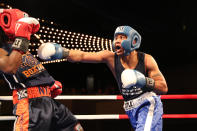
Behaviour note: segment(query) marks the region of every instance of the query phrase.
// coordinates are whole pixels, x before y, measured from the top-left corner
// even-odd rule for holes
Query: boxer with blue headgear
[[[46,43],[41,45],[38,50],[38,56],[44,60],[65,58],[69,61],[74,62],[99,63],[106,63],[114,75],[116,80],[119,87],[120,92],[124,99],[124,108],[129,118],[133,128],[137,131],[162,131],[162,119],[163,109],[161,100],[158,94],[165,94],[168,89],[165,79],[160,71],[156,62],[152,56],[148,54],[135,50],[140,47],[141,41],[141,37],[138,32],[129,26],[118,26],[114,34],[113,49],[115,53],[109,50],[104,50],[96,52],[87,52],[79,50],[69,50],[56,43]]]
[[[124,51],[124,55],[129,55],[131,51],[132,52],[134,50],[139,48],[141,43],[141,37],[139,33],[135,30],[129,26],[121,26],[117,27],[114,34],[114,39],[117,35],[122,34],[127,36],[127,39],[122,41],[121,46],[123,47]],[[115,44],[113,40],[113,50],[115,50]]]

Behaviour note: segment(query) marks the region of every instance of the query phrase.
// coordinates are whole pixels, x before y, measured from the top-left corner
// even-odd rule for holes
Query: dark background
[[[16,1],[12,0],[4,2],[15,8],[18,8],[37,18],[42,18],[57,23],[61,28],[72,32],[76,32],[100,37],[109,39],[113,39],[113,34],[117,26],[122,25],[129,25],[138,31],[142,37],[141,51],[151,54],[156,59],[161,71],[165,77],[168,85],[169,90],[168,94],[197,94],[196,84],[197,64],[196,58],[197,54],[196,48],[197,28],[196,24],[197,22],[197,11],[196,4],[186,0],[178,1],[173,0],[169,1],[155,1],[151,0],[147,1],[137,0],[139,1],[129,0],[114,1],[100,0],[29,0],[20,0]],[[46,64],[45,66],[53,77],[62,82],[65,88],[63,94],[99,94],[99,88],[103,94],[118,94],[118,88],[112,75],[106,65],[102,64],[95,64],[75,63],[61,62],[63,63]],[[196,107],[196,103],[192,104],[192,102],[184,101],[182,103],[174,101],[164,101],[164,112],[169,114],[176,113],[197,113],[194,107]],[[193,129],[197,123],[197,119],[164,119],[164,131],[177,130]],[[117,129],[119,123],[123,131],[129,124],[128,120],[113,120],[107,121],[95,121],[95,123],[88,121],[89,122],[84,121],[82,122],[87,129],[91,130],[91,126],[100,127],[100,130],[104,131],[104,127],[107,130]],[[89,89],[86,81],[88,77],[94,77],[94,89]],[[4,90],[5,94],[10,91]]]

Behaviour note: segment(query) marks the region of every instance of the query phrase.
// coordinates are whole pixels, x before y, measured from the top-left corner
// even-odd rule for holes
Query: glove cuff
[[[29,47],[29,42],[31,42],[27,39],[22,37],[17,37],[12,45],[12,49],[18,50],[19,51],[25,53],[27,52]]]
[[[154,79],[147,77],[146,78],[146,87],[149,89],[153,90],[155,87],[155,83]]]
[[[69,55],[69,49],[63,48],[63,58],[65,58],[66,59]]]

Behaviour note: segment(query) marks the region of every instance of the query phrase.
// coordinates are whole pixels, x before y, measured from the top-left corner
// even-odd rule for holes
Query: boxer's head
[[[118,49],[116,48],[121,48],[117,46],[115,40],[116,36],[119,35],[124,35],[128,38],[127,39],[122,41],[121,44],[121,46],[124,50],[124,55],[129,55],[131,51],[132,52],[134,50],[139,48],[141,43],[141,37],[139,33],[135,30],[129,26],[121,26],[117,27],[114,34],[113,49],[114,50]]]
[[[15,31],[15,27],[16,23],[19,19],[24,17],[28,17],[28,14],[18,9],[2,9],[1,7],[0,12],[0,25],[3,30],[5,33],[9,38],[12,38],[15,32],[13,31]]]

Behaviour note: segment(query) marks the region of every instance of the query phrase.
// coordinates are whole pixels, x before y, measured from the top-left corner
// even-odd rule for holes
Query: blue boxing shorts
[[[161,101],[160,96],[158,96],[153,92],[147,92],[134,99],[127,101],[124,102],[124,108],[130,120],[131,124],[135,131],[162,131],[162,121],[163,109],[163,105]]]

